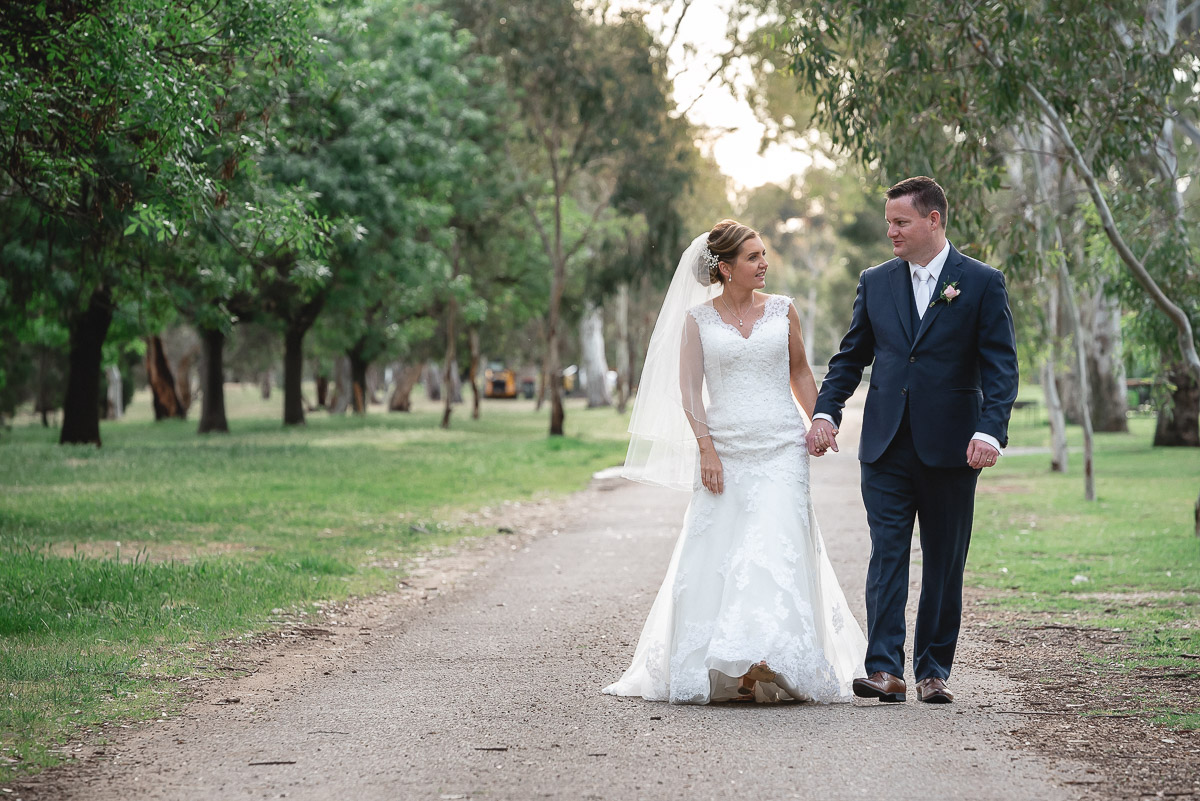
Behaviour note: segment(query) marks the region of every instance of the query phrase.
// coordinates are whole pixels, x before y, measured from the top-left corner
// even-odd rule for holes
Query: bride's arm
[[[794,304],[789,304],[788,312],[789,326],[789,357],[790,379],[792,391],[808,418],[812,421],[817,395],[817,389],[814,376],[806,354],[800,321]]]
[[[708,428],[703,398],[703,381],[704,377],[703,354],[697,322],[691,314],[686,314],[680,350],[680,386],[683,409],[697,439],[700,455],[701,480],[703,485],[712,492],[719,494],[723,491],[723,469]]]
[[[685,318],[680,349],[680,381],[681,399],[684,411],[695,435],[703,448],[706,439],[711,443],[703,400],[703,354],[700,341],[698,325],[694,317],[689,313]]]

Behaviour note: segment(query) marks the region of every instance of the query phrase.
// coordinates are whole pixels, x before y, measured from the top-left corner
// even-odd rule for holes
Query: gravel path
[[[952,705],[899,704],[678,706],[603,696],[598,690],[623,671],[666,566],[687,500],[686,495],[603,478],[556,509],[558,530],[493,549],[461,575],[460,586],[420,603],[394,604],[377,613],[369,628],[334,626],[317,659],[287,666],[287,660],[268,659],[254,676],[237,682],[238,704],[192,703],[181,716],[138,729],[83,766],[26,788],[26,796],[89,799],[211,799],[216,798],[389,799],[815,799],[1068,799],[1076,768],[1026,754],[1008,733],[1019,726],[1015,688],[983,668],[971,639],[979,633],[968,618],[961,656],[950,684],[960,699]],[[858,619],[863,621],[862,589],[868,551],[851,415],[843,435],[842,452],[814,462],[814,489],[826,544]]]

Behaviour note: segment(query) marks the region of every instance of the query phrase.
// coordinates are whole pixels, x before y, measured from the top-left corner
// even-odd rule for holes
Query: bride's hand
[[[702,484],[707,489],[715,494],[723,494],[723,467],[710,438],[706,444],[701,446],[700,453],[700,464]]]

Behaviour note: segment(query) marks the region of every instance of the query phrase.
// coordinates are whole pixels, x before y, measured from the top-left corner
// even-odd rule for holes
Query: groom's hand
[[[823,455],[829,448],[838,453],[836,439],[837,430],[831,422],[823,418],[818,418],[813,424],[806,436],[806,447],[810,454],[818,457]]]
[[[996,449],[981,440],[973,439],[969,443],[966,454],[969,467],[975,469],[979,469],[994,466],[999,453]]]

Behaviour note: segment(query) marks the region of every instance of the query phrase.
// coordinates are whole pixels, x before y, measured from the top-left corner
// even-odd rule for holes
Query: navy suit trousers
[[[866,585],[868,647],[864,665],[868,675],[881,670],[897,676],[904,676],[905,609],[908,597],[910,552],[915,522],[919,522],[922,557],[922,579],[913,650],[913,666],[916,679],[949,677],[960,626],[962,606],[962,579],[971,533],[975,491],[979,471],[968,467],[935,468],[922,464],[916,455],[907,410],[895,436],[879,460],[861,465],[861,487],[869,524],[872,545]]]

